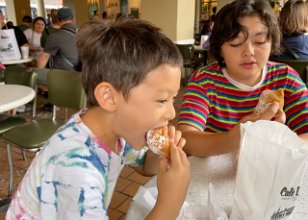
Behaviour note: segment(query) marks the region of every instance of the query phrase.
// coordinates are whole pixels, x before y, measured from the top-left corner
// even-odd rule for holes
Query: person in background
[[[120,11],[119,13],[117,13],[115,20],[116,20],[120,19],[124,17]]]
[[[104,19],[108,19],[107,12],[105,10],[102,14],[102,18]]]
[[[31,29],[32,27],[32,18],[30,17],[31,16],[25,15],[22,20],[22,24],[17,26],[20,30],[24,32],[26,29]]]
[[[43,45],[41,45],[41,39],[44,31],[45,33],[46,29],[46,25],[45,20],[43,17],[36,17],[33,22],[33,25],[31,29],[28,29],[24,31],[24,33],[29,43],[30,49],[30,56],[34,57],[35,59],[38,58],[38,57],[43,50]]]
[[[46,40],[49,34],[59,31],[61,26],[60,25],[57,16],[57,12],[59,12],[55,9],[51,9],[50,18],[50,22],[49,20],[48,25],[46,22],[46,27],[47,27],[43,33],[41,39],[41,45],[44,47],[46,43]]]
[[[11,21],[7,21],[6,26],[10,29],[14,27],[14,23]]]
[[[210,21],[211,20],[213,23],[215,21],[216,11],[217,13],[217,8],[215,5],[212,9],[212,13]]]
[[[42,52],[37,59],[37,67],[43,70],[38,70],[38,77],[39,91],[44,94],[47,94],[48,89],[47,86],[47,76],[48,72],[45,68],[53,68],[66,70],[77,71],[81,71],[81,64],[79,56],[76,45],[76,27],[73,21],[73,11],[69,8],[62,8],[58,10],[57,15],[58,21],[61,28],[54,32],[49,34],[46,39],[46,43]],[[43,110],[52,111],[52,104],[48,103],[43,106]]]
[[[58,11],[57,9],[51,9],[50,13],[51,17],[51,22],[49,26],[48,27],[49,32],[51,33],[52,31],[49,30],[54,29],[60,29],[61,25],[59,23],[57,15]]]
[[[49,34],[46,40],[46,44],[43,51],[40,55],[37,60],[37,68],[45,68],[50,58],[53,61],[50,67],[67,70],[75,70],[76,66],[80,63],[78,52],[75,44],[76,38],[76,27],[73,21],[73,14],[71,8],[62,8],[58,10],[57,16],[59,23],[61,27],[59,31]]]
[[[92,19],[99,19],[100,17],[97,10],[96,9],[93,13],[93,15]]]
[[[279,50],[281,36],[277,19],[268,2],[261,0],[240,0],[226,5],[217,13],[210,41],[210,50],[217,62],[201,68],[195,72],[187,86],[179,116],[178,126],[187,142],[183,150],[189,155],[204,157],[238,151],[240,144],[240,124],[248,121],[267,120],[273,120],[284,123],[301,137],[304,141],[308,142],[308,92],[305,84],[294,70],[287,65],[268,61],[270,53]],[[274,90],[284,89],[284,107],[282,111],[277,102],[272,103],[264,113],[259,113],[255,111],[261,92],[267,89]]]
[[[47,17],[45,22],[47,27],[51,26],[52,25],[51,14],[49,13],[47,13]]]
[[[203,25],[202,29],[200,33],[202,35],[210,35],[210,33],[211,33],[214,22],[210,20],[206,20]]]
[[[5,23],[4,20],[5,20],[4,16],[1,10],[0,11],[0,28],[4,30],[5,29],[13,29],[14,31],[15,36],[17,41],[18,46],[20,47],[26,45],[28,45],[28,43],[27,39],[22,31],[17,27],[13,25],[12,24],[9,28]]]
[[[288,0],[285,4],[280,13],[279,20],[280,27],[283,35],[282,45],[281,45],[284,49],[283,53],[275,57],[282,59],[297,59],[308,60],[308,1],[304,0]]]
[[[203,27],[200,34],[201,35],[201,39],[202,47],[205,49],[209,49],[210,45],[209,40],[210,34],[211,36],[212,29],[214,22],[211,20],[206,20],[204,23]],[[207,38],[202,44],[202,38],[205,36],[207,36]]]
[[[6,220],[23,219],[85,219],[89,220],[108,219],[108,207],[119,175],[124,164],[132,166],[138,171],[145,175],[153,175],[157,173],[158,198],[154,207],[147,217],[148,220],[159,220],[164,219],[175,220],[185,199],[190,179],[189,161],[182,149],[185,143],[180,132],[175,130],[174,126],[169,126],[170,148],[170,160],[156,155],[144,147],[146,143],[145,137],[148,130],[167,125],[175,116],[173,101],[180,87],[182,56],[173,42],[161,33],[159,29],[144,21],[124,18],[114,22],[101,19],[92,19],[82,27],[78,33],[77,44],[83,63],[82,82],[87,95],[88,107],[72,116],[70,120],[55,133],[35,158],[16,191],[6,215]]]

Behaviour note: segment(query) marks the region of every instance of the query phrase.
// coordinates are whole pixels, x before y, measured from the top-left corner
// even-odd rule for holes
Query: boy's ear
[[[100,82],[96,87],[94,91],[94,95],[100,107],[109,112],[111,112],[115,111],[116,107],[116,98],[117,92],[111,84],[107,82]]]

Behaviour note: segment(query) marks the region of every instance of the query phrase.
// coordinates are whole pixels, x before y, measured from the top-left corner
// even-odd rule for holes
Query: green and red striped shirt
[[[221,68],[217,63],[201,68],[194,73],[187,87],[184,95],[178,122],[179,125],[189,125],[201,131],[212,132],[216,133],[228,131],[242,118],[252,112],[256,106],[261,92],[267,89],[276,90],[280,88],[284,88],[285,98],[284,110],[287,118],[286,123],[288,127],[299,134],[308,132],[308,91],[304,83],[293,69],[287,65],[273,62],[268,62],[266,66],[266,73],[263,80],[258,87],[250,91],[246,91],[232,84],[224,75]]]

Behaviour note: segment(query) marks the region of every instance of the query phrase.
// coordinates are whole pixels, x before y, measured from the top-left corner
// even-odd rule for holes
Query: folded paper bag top
[[[246,219],[253,220],[267,219],[274,220],[279,220],[282,215],[285,219],[295,219],[294,216],[298,216],[307,208],[303,208],[307,202],[304,202],[308,194],[308,188],[303,185],[303,179],[307,176],[308,146],[291,130],[286,125],[271,121],[259,121],[255,122],[247,122],[241,126],[241,144],[238,167],[236,179],[234,196],[230,220],[242,220]]]

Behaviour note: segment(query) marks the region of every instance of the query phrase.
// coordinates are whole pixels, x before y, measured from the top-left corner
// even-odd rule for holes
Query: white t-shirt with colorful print
[[[108,215],[107,211],[117,179],[124,165],[127,164],[135,166],[142,165],[146,154],[146,149],[137,151],[126,143],[124,139],[120,139],[120,147],[118,156],[103,144],[99,142],[88,128],[81,120],[80,115],[86,111],[84,110],[75,115],[51,137],[46,145],[34,159],[17,190],[13,198],[6,216],[7,220],[16,219],[41,219],[56,220],[63,219],[67,220],[72,219],[108,219]]]

